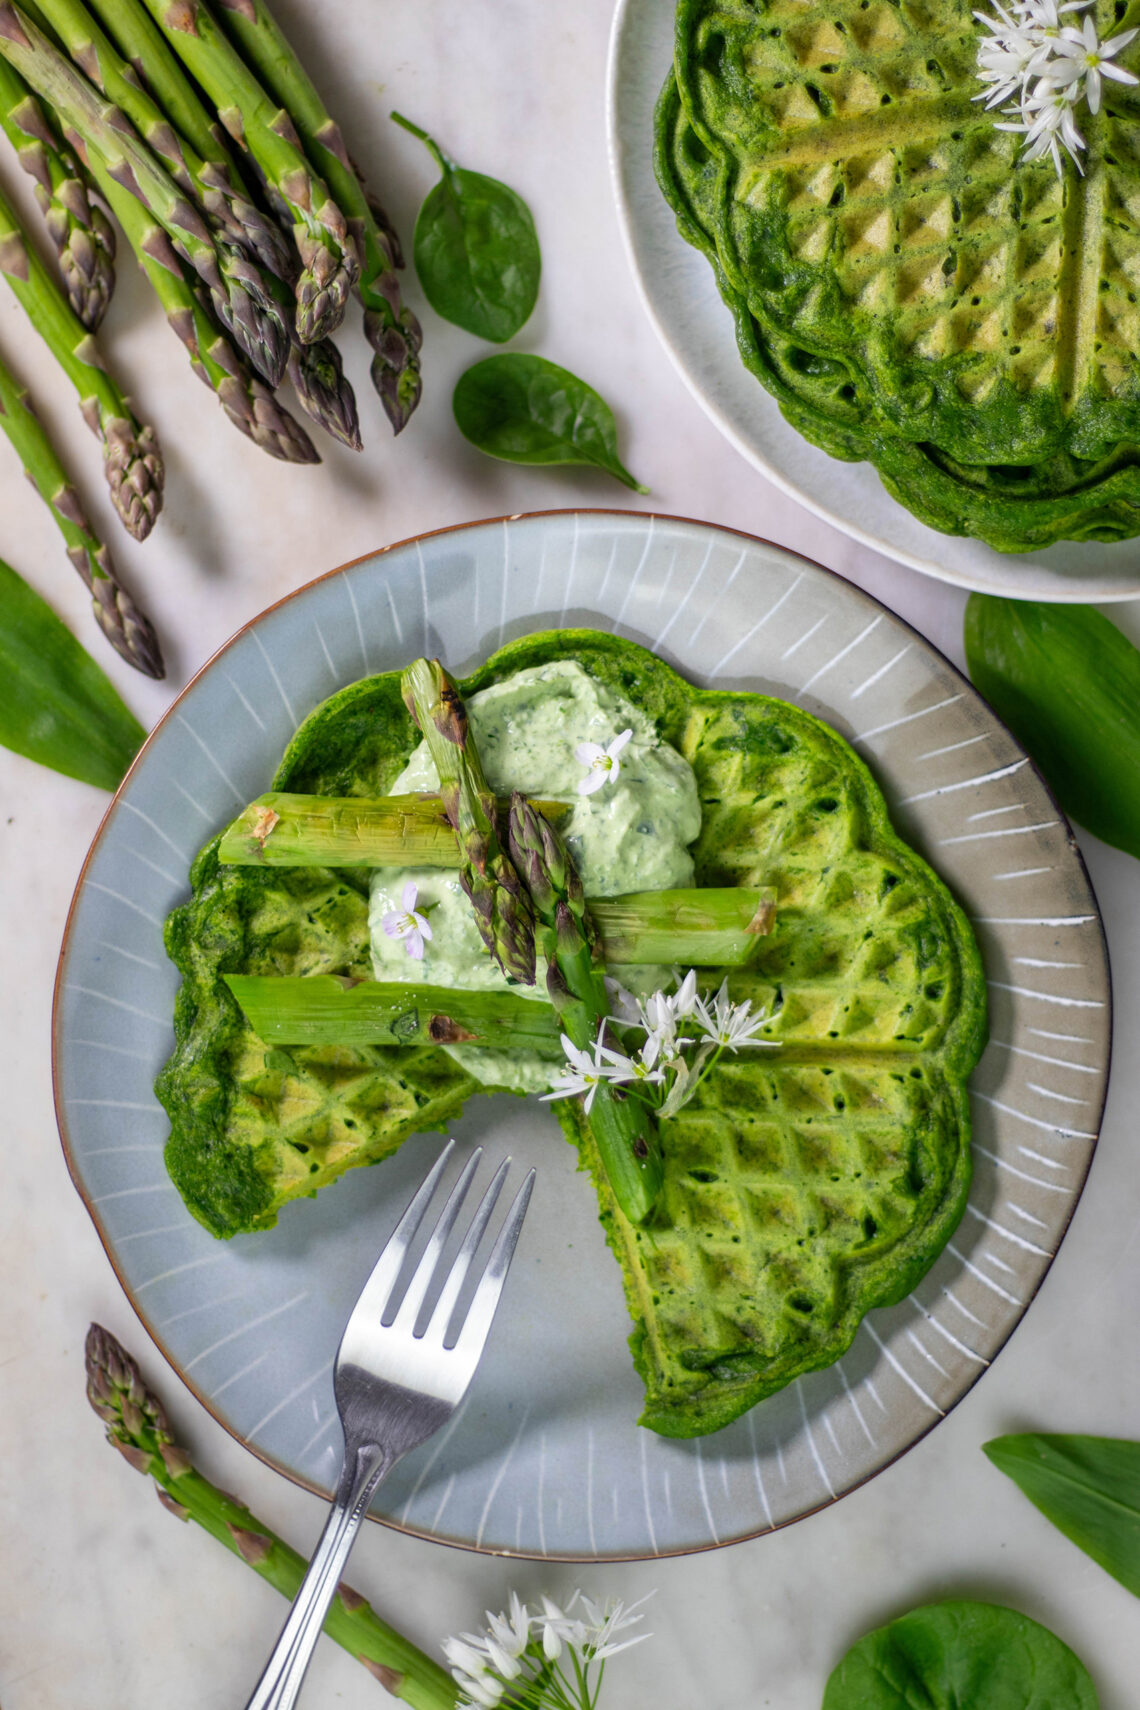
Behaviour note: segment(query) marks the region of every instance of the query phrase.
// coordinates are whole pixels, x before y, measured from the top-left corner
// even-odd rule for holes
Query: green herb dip
[[[466,709],[488,783],[500,795],[519,789],[528,796],[571,801],[571,811],[559,825],[589,896],[690,887],[694,881],[688,846],[699,834],[701,813],[694,773],[682,756],[658,738],[652,722],[636,706],[593,679],[574,660],[524,670],[470,698]],[[455,875],[432,868],[379,869],[371,880],[370,927],[373,968],[377,980],[499,990],[509,984],[482,944],[470,905]],[[553,1082],[552,1064],[540,1058],[459,1046],[446,1048],[476,1080],[522,1092],[546,1090]],[[422,961],[409,957],[403,940],[385,934],[383,916],[402,909],[401,894],[409,879],[418,886],[416,910],[426,914],[433,934]],[[620,756],[619,776],[588,796],[578,796],[577,785],[588,774],[574,753],[581,742],[594,742],[604,748],[627,727],[634,735]],[[394,794],[438,790],[438,775],[423,742],[390,788]],[[537,987],[512,989],[545,1002],[541,968]]]

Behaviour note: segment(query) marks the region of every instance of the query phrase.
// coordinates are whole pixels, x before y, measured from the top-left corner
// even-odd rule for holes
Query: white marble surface
[[[1131,1158],[1140,1070],[1130,1045],[1140,1023],[1139,868],[1128,858],[1081,836],[1105,918],[1115,974],[1118,1054],[1099,1154],[1073,1224],[1041,1293],[998,1361],[955,1412],[898,1464],[834,1507],[784,1532],[726,1550],[663,1563],[552,1569],[449,1551],[370,1526],[358,1546],[350,1577],[426,1648],[502,1604],[509,1588],[637,1596],[655,1587],[652,1642],[611,1665],[606,1708],[817,1710],[829,1670],[859,1633],[921,1601],[954,1594],[1003,1600],[1053,1626],[1088,1662],[1106,1710],[1131,1710],[1140,1653],[1140,1607],[1054,1531],[984,1459],[978,1445],[1000,1431],[1032,1427],[1140,1436],[1140,1373],[1132,1309],[1140,1284],[1140,1175]],[[282,1615],[277,1597],[199,1531],[178,1525],[108,1448],[83,1396],[82,1339],[92,1317],[114,1329],[144,1362],[201,1465],[302,1548],[316,1540],[322,1506],[261,1465],[201,1412],[146,1342],[66,1175],[52,1112],[48,1021],[54,963],[75,879],[106,799],[0,751],[0,1029],[5,1117],[0,1225],[0,1695],[5,1710],[210,1710],[242,1704]],[[384,118],[392,104],[427,126],[463,161],[508,178],[531,201],[546,266],[539,310],[519,340],[595,381],[618,410],[626,461],[653,490],[636,505],[734,525],[801,549],[879,595],[960,663],[963,594],[874,557],[775,493],[721,440],[678,379],[643,317],[620,244],[607,175],[603,103],[609,0],[557,11],[512,0],[409,6],[281,0],[281,12],[319,78],[337,93],[352,142],[405,231],[434,174],[425,152]],[[470,518],[561,506],[624,506],[629,495],[599,475],[530,472],[488,462],[460,441],[449,416],[451,383],[484,350],[425,311],[427,398],[407,435],[393,444],[367,385],[367,350],[355,328],[343,342],[366,420],[363,457],[331,449],[322,470],[285,470],[244,445],[193,378],[142,284],[127,267],[108,325],[108,348],[163,439],[170,474],[166,517],[142,549],[115,537],[119,565],[145,599],[168,645],[170,680],[152,688],[112,658],[108,670],[146,723],[235,628],[300,582],[385,542]],[[105,661],[51,524],[0,445],[0,552],[48,597]],[[0,343],[30,381],[78,472],[94,515],[110,530],[92,443],[5,291],[0,298]],[[361,1707],[379,1702],[379,1689],[349,1657],[323,1644],[305,1702]],[[1125,605],[1111,615],[1140,640],[1140,607]]]

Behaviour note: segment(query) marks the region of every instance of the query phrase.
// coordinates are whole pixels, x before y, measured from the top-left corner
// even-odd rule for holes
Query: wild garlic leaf
[[[1140,1442],[1092,1436],[1026,1433],[1003,1436],[982,1445],[985,1453],[1060,1531],[1135,1595],[1140,1597]]]
[[[9,566],[0,561],[0,744],[61,773],[108,790],[115,790],[145,737],[145,731],[124,704],[108,678],[43,599]]]
[[[965,647],[970,679],[1031,754],[1070,817],[1104,840],[1140,858],[1140,652],[1113,622],[1092,607],[1011,600],[973,593],[965,611]]]
[[[486,454],[507,461],[535,465],[590,465],[602,469],[638,493],[649,491],[622,465],[617,452],[617,428],[612,411],[598,393],[571,372],[537,355],[507,353],[482,360],[461,376],[454,393],[453,410],[463,435]]]
[[[1080,1710],[1098,1710],[1098,1698],[1091,1678],[1078,1657],[1048,1629],[1009,1608],[994,1604],[962,1600],[923,1606],[864,1636],[850,1650],[830,1677],[824,1692],[822,1710],[963,1710]]]
[[[542,260],[533,218],[525,201],[511,188],[492,177],[461,167],[444,154],[430,135],[395,112],[391,118],[423,142],[441,170],[441,179],[427,196],[417,216],[413,244],[413,257],[417,275],[431,306],[441,317],[490,342],[503,343],[515,335],[529,318],[538,296]]]

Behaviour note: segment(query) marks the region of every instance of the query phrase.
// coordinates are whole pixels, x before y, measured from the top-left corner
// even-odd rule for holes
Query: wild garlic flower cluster
[[[732,1003],[725,980],[711,999],[698,994],[696,971],[691,969],[670,993],[660,989],[641,1002],[614,980],[607,978],[613,1022],[622,1030],[645,1032],[641,1049],[627,1051],[606,1042],[607,1027],[604,1023],[592,1049],[576,1047],[565,1034],[561,1039],[568,1066],[545,1099],[552,1100],[584,1094],[587,1115],[602,1082],[620,1085],[668,1118],[689,1101],[726,1049],[734,1051],[744,1046],[774,1047],[775,1042],[756,1037],[767,1021],[766,1011],[755,1012],[750,1002]]]
[[[443,1648],[459,1690],[459,1706],[490,1710],[502,1703],[524,1710],[592,1710],[597,1703],[605,1660],[651,1636],[644,1633],[621,1639],[617,1636],[644,1619],[637,1611],[646,1598],[628,1607],[616,1600],[601,1606],[576,1590],[563,1608],[544,1596],[533,1612],[512,1591],[507,1612],[488,1615],[484,1632],[448,1639]]]
[[[975,11],[975,19],[991,33],[978,44],[978,78],[990,87],[973,98],[984,101],[987,109],[1000,108],[1006,120],[995,125],[998,129],[1026,134],[1023,158],[1031,162],[1049,154],[1059,177],[1063,176],[1062,148],[1082,173],[1081,154],[1086,145],[1073,116],[1083,99],[1093,115],[1101,105],[1103,79],[1135,85],[1139,78],[1115,62],[1115,57],[1140,33],[1136,28],[1123,31],[1101,42],[1092,16],[1066,23],[1065,15],[1084,11],[1093,0],[1014,0],[1009,9],[993,0],[994,16]]]

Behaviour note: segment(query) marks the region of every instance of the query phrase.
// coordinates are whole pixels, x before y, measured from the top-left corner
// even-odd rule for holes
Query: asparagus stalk
[[[147,8],[185,65],[217,109],[222,122],[232,137],[250,152],[279,211],[290,220],[303,268],[297,283],[297,333],[302,342],[311,343],[333,332],[343,317],[348,296],[359,275],[359,255],[343,213],[322,179],[310,166],[288,113],[276,106],[216,22],[204,0],[145,0]]]
[[[227,222],[230,230],[271,272],[283,279],[291,278],[297,264],[292,245],[273,218],[258,207],[238,169],[216,118],[210,114],[163,34],[139,0],[92,0],[92,8],[174,129],[200,159],[196,175],[205,206]]]
[[[291,1045],[432,1045],[460,1043],[528,1051],[556,1048],[561,1027],[549,1005],[511,991],[468,990],[388,980],[377,981],[330,975],[274,976],[226,975],[227,984],[259,1037],[267,1043]],[[738,928],[725,921],[743,919],[756,900],[756,891],[635,893],[623,898],[593,900],[589,905],[609,965],[652,961],[713,970],[744,967],[752,960],[759,940],[748,924]],[[696,897],[708,901],[708,911],[670,931]]]
[[[35,414],[26,392],[0,360],[0,427],[13,445],[27,473],[48,506],[62,534],[69,558],[91,593],[94,618],[120,656],[145,675],[160,680],[165,674],[159,643],[150,622],[119,583],[109,551],[90,529],[78,494],[72,486],[48,436]]]
[[[401,263],[391,224],[364,187],[351,161],[339,129],[264,0],[219,0],[219,18],[274,99],[288,112],[309,155],[342,208],[361,255],[361,272],[357,287],[365,308],[364,329],[374,351],[372,379],[395,433],[402,431],[420,399],[422,384],[418,358],[423,336],[417,319],[402,302],[396,268]]]
[[[308,345],[294,342],[290,351],[287,371],[299,402],[309,417],[339,442],[356,451],[363,449],[356,400],[351,384],[345,375],[339,351],[330,339],[324,338]]]
[[[115,230],[97,202],[91,199],[82,169],[24,80],[7,62],[0,58],[0,125],[15,150],[22,167],[34,180],[36,198],[56,254],[69,301],[78,318],[89,331],[95,331],[103,318],[114,287]]]
[[[260,263],[247,253],[245,229],[231,213],[229,202],[204,180],[205,162],[175,131],[164,111],[156,105],[134,70],[100,28],[82,0],[22,0],[28,16],[42,28],[50,30],[109,103],[125,115],[173,181],[205,215],[224,272],[241,279],[257,309],[245,330],[240,324],[232,327],[254,364],[272,386],[278,384],[283,373],[289,345],[288,314],[283,317],[275,292],[262,276]]]
[[[171,325],[187,349],[194,372],[215,392],[228,418],[250,440],[276,459],[297,464],[315,464],[321,460],[308,435],[251,369],[218,326],[184,271],[167,237],[143,205],[96,164],[95,180],[123,229]]]
[[[223,864],[284,866],[389,867],[419,866],[457,871],[461,864],[460,851],[440,796],[423,795],[346,799],[270,791],[253,802],[222,832],[218,857]],[[742,965],[752,959],[761,937],[770,932],[775,916],[775,891],[769,888],[731,887],[650,892],[590,901],[589,905],[604,940],[607,961],[695,966]],[[536,800],[532,805],[547,820],[556,822],[570,811],[569,802]],[[506,833],[509,802],[497,799],[494,818],[501,837]]]
[[[10,0],[0,0],[0,55],[8,60],[56,112],[70,139],[88,165],[101,165],[115,180],[141,200],[208,288],[217,315],[255,365],[273,383],[280,377],[287,355],[287,340],[282,339],[278,310],[257,268],[231,244],[219,243],[202,213],[182,191],[125,118],[54,45],[32,19]]]
[[[775,917],[775,890],[730,887],[634,893],[608,898],[587,899],[587,906],[599,935],[606,964],[642,964],[686,967],[744,967],[754,959],[763,938],[771,932]]]
[[[219,859],[226,864],[301,866],[422,866],[457,869],[461,864],[455,834],[439,795],[413,795],[372,798],[341,798],[270,792],[254,800],[224,832],[219,847]],[[564,802],[543,802],[540,811],[555,820],[570,810]],[[499,799],[495,809],[497,823],[505,838],[509,802]]]
[[[561,838],[522,795],[512,796],[509,843],[513,860],[525,883],[542,928],[541,941],[547,964],[547,990],[566,1035],[578,1049],[592,1050],[603,1039],[610,1012],[598,935],[583,895],[581,883]],[[655,1122],[647,1105],[604,1080],[597,1085],[588,1121],[617,1204],[631,1223],[642,1224],[652,1211],[663,1184],[663,1164]]]
[[[295,1597],[308,1563],[251,1513],[245,1506],[213,1485],[195,1468],[187,1451],[176,1444],[160,1401],[146,1386],[137,1364],[107,1330],[92,1323],[85,1344],[88,1400],[107,1427],[107,1439],[136,1470],[153,1477],[162,1506],[183,1520],[192,1520],[290,1600]],[[380,1618],[362,1597],[341,1583],[324,1620],[324,1632],[356,1658],[388,1692],[418,1710],[454,1710],[459,1693],[446,1671]]]
[[[499,838],[496,823],[496,798],[487,784],[458,691],[438,661],[419,659],[402,674],[401,689],[405,703],[424,737],[439,776],[441,801],[458,840],[460,881],[472,904],[482,941],[503,972],[525,986],[535,984],[534,913],[527,893]]]
[[[284,976],[226,975],[226,982],[257,1036],[268,1045],[427,1046],[462,1043],[559,1056],[559,1029],[551,1006],[509,991],[466,991],[445,987],[349,979],[334,975]]]
[[[0,193],[0,266],[22,307],[78,393],[84,418],[103,444],[106,477],[114,506],[131,536],[141,541],[149,534],[161,507],[164,471],[153,430],[138,421],[117,385],[103,369],[96,345],[24,233],[14,210]]]

